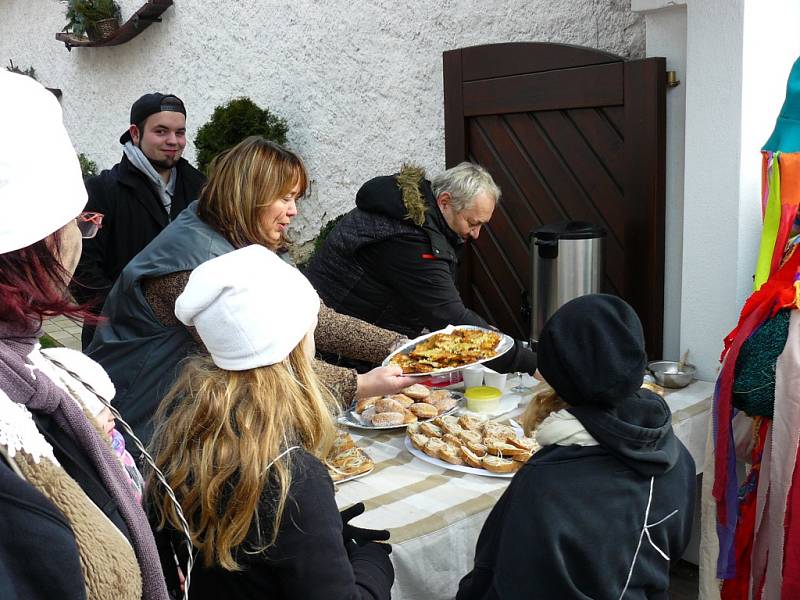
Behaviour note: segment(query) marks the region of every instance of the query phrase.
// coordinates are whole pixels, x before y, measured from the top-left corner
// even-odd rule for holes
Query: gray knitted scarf
[[[175,192],[177,173],[175,166],[171,169],[169,182],[166,184],[141,150],[130,141],[125,143],[123,150],[128,159],[135,168],[144,174],[151,184],[154,190],[158,193],[169,219],[170,218],[172,198]]]
[[[143,510],[126,486],[126,480],[121,464],[116,458],[108,444],[103,441],[76,402],[63,390],[42,373],[37,371],[35,378],[26,357],[33,351],[40,332],[32,328],[0,321],[0,387],[13,401],[24,405],[32,412],[51,415],[58,426],[73,439],[91,461],[99,474],[108,492],[115,500],[130,533],[132,544],[141,570],[143,598],[149,600],[165,600],[169,599],[158,554],[150,527]]]

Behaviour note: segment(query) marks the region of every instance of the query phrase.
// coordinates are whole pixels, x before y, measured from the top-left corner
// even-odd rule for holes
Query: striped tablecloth
[[[489,512],[511,480],[461,473],[430,464],[415,457],[404,448],[404,430],[373,432],[351,430],[354,439],[376,461],[375,469],[367,476],[337,485],[336,502],[342,509],[361,500],[366,505],[366,512],[352,522],[356,526],[390,530],[393,549],[392,559],[397,574],[391,597],[396,600],[441,600],[454,598],[459,580],[472,568],[477,537]],[[712,384],[696,382],[684,390],[667,393],[665,398],[673,411],[673,425],[678,436],[688,447],[698,465],[702,469],[704,448],[697,445],[694,438],[706,431]]]
[[[367,528],[386,529],[390,530],[396,579],[392,594],[393,599],[410,600],[453,599],[458,582],[472,567],[477,536],[489,512],[509,483],[510,479],[491,478],[451,471],[420,460],[407,451],[403,445],[404,429],[379,433],[351,432],[358,445],[364,448],[376,463],[375,468],[368,476],[337,485],[336,499],[340,509],[362,500],[367,512],[351,523]]]

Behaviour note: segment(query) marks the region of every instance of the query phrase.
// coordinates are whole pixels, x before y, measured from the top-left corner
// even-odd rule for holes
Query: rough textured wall
[[[127,128],[131,102],[144,93],[156,90],[178,94],[187,104],[190,141],[217,105],[242,94],[288,119],[290,144],[306,159],[313,185],[294,228],[295,237],[304,242],[315,235],[322,223],[349,209],[359,185],[372,176],[393,172],[402,161],[411,160],[434,172],[444,167],[442,51],[480,44],[514,41],[539,41],[587,45],[629,57],[644,56],[644,21],[630,12],[630,0],[419,0],[403,4],[391,1],[297,0],[282,2],[254,0],[177,0],[158,23],[127,44],[105,48],[76,48],[69,52],[53,36],[64,26],[64,4],[55,0],[0,0],[0,59],[25,67],[32,65],[45,86],[62,88],[65,121],[76,147],[106,169],[122,156],[117,137]],[[130,16],[145,0],[120,0],[123,20]],[[191,141],[184,156],[195,159]]]

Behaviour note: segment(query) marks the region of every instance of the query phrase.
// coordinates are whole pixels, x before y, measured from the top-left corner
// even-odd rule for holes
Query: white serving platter
[[[338,418],[338,423],[352,428],[366,430],[381,430],[404,429],[410,424],[375,426],[362,420],[359,414],[355,412],[355,409],[351,407]],[[458,401],[452,408],[437,416],[448,415],[465,406],[465,396],[460,392],[448,390],[451,396]],[[425,422],[437,417],[431,417],[427,419],[420,419],[416,422]]]
[[[500,332],[481,327],[465,325],[457,326],[451,325],[443,329],[420,336],[408,342],[394,351],[384,359],[381,366],[386,366],[390,364],[393,357],[399,354],[406,354],[415,348],[418,344],[439,333],[445,333],[449,334],[458,329],[465,329],[485,331],[491,331],[499,334],[501,338],[496,349],[496,353],[494,356],[479,360],[459,366],[439,369],[426,373],[406,373],[405,376],[414,377],[429,377],[454,372],[472,366],[493,360],[501,356],[510,350],[514,345],[514,340],[509,336]]]

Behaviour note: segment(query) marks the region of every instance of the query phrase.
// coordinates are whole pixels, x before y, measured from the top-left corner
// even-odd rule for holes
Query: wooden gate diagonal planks
[[[466,159],[486,166],[504,192],[502,200],[480,238],[468,247],[460,279],[464,301],[506,332],[526,340],[531,325],[521,312],[522,293],[530,288],[528,232],[540,225],[565,220],[583,220],[604,226],[608,232],[602,290],[626,298],[642,318],[649,355],[661,356],[663,339],[665,156],[665,59],[628,60],[596,49],[548,43],[507,43],[458,49],[443,53],[446,154],[448,168]]]

